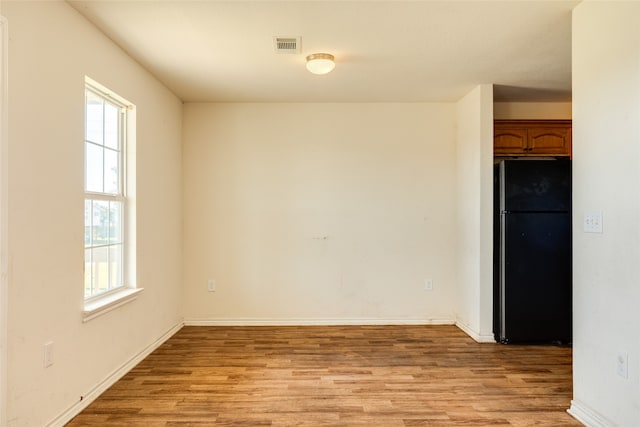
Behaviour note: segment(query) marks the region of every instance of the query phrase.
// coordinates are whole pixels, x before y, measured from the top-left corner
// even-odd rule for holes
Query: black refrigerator
[[[497,197],[495,221],[497,244],[494,250],[495,263],[494,334],[497,341],[504,343],[545,343],[570,344],[572,339],[572,254],[571,205],[571,160],[502,160],[496,168],[495,193]]]

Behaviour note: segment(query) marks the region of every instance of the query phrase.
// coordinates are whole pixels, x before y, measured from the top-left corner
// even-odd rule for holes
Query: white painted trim
[[[8,102],[8,22],[4,16],[0,16],[0,143],[0,427],[7,426],[7,378],[8,338],[8,285],[9,279],[8,224]]]
[[[576,400],[571,400],[571,407],[567,411],[570,415],[588,427],[612,427],[615,425],[607,420],[607,419],[590,408],[583,403]]]
[[[85,304],[83,312],[83,322],[86,322],[111,311],[127,303],[134,301],[145,288],[128,288],[123,290],[119,291]]]
[[[473,330],[470,326],[463,322],[456,320],[455,325],[478,343],[496,343],[495,339],[493,335],[483,335]]]
[[[336,326],[359,325],[455,325],[454,319],[422,319],[370,318],[299,318],[287,319],[253,318],[211,318],[205,319],[191,318],[184,321],[185,326]]]
[[[175,334],[184,326],[182,321],[171,328],[155,341],[127,361],[90,390],[80,400],[70,407],[64,412],[45,425],[48,427],[62,427],[70,421],[110,387],[114,384],[151,353]]]

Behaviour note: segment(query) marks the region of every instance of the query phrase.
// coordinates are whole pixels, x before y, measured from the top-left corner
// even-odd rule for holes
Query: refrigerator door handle
[[[506,327],[507,329],[506,320],[506,307],[505,294],[506,288],[505,284],[506,278],[505,264],[506,254],[506,211],[501,209],[500,224],[500,251],[499,255],[501,260],[499,268],[499,306],[500,314],[499,318],[500,322],[500,343],[507,344]]]

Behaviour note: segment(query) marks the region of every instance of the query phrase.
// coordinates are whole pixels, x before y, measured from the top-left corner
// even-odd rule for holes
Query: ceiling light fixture
[[[334,57],[333,55],[326,53],[315,53],[307,56],[306,59],[307,62],[306,67],[311,73],[321,75],[326,74],[330,72],[335,68]]]

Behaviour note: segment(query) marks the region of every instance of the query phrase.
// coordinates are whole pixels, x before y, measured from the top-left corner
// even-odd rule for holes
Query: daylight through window
[[[84,298],[89,299],[123,287],[125,274],[125,212],[126,208],[125,181],[126,105],[87,83],[85,90],[85,129],[84,152],[85,180],[84,178],[85,196],[84,213],[85,239]]]

